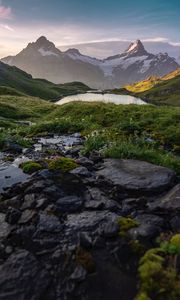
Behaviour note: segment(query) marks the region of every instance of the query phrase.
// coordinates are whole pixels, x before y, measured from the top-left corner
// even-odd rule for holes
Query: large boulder
[[[174,182],[175,178],[175,172],[167,168],[151,164],[143,161],[131,160],[106,159],[102,165],[101,169],[97,171],[97,176],[105,178],[103,179],[112,185],[115,186],[120,190],[125,191],[129,195],[142,195],[146,194],[159,193],[163,192],[171,187]]]
[[[48,286],[50,282],[50,278],[47,271],[43,268],[33,255],[25,250],[19,250],[11,255],[4,264],[0,266],[0,300],[16,300],[14,299],[22,300],[28,299],[29,300],[48,299],[45,297]]]

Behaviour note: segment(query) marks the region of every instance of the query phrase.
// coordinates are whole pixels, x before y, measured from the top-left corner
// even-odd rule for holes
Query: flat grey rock
[[[151,164],[143,161],[131,160],[106,159],[102,165],[102,170],[97,171],[97,175],[102,177],[113,185],[118,187],[125,191],[130,193],[134,192],[136,194],[141,195],[145,193],[160,193],[167,189],[171,186],[174,181],[175,177],[175,172],[167,168]]]

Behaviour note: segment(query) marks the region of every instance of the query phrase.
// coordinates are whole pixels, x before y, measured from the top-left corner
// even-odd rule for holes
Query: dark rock
[[[103,231],[103,235],[108,238],[115,237],[118,235],[119,231],[119,225],[117,223],[109,221],[109,222],[104,225]]]
[[[172,170],[159,166],[154,165],[146,162],[133,160],[106,159],[103,164],[103,168],[101,170],[97,171],[97,175],[105,178],[109,182],[115,186],[118,186],[119,190],[126,191],[130,195],[140,195],[156,193],[161,193],[170,188],[173,183],[174,183],[175,179],[175,174]]]
[[[88,249],[92,247],[92,239],[88,232],[81,232],[79,238],[80,242],[80,246],[83,248],[87,248]]]
[[[69,214],[67,217],[66,225],[68,229],[69,230],[73,232],[73,231],[77,232],[76,231],[80,232],[81,231],[92,231],[96,229],[101,225],[105,224],[108,220],[115,220],[117,217],[118,216],[114,213],[113,213],[106,211],[97,211],[99,212],[93,211],[87,211],[77,214]]]
[[[20,210],[10,207],[9,206],[6,216],[5,221],[8,223],[14,225],[12,224],[16,224],[21,216],[21,214]]]
[[[28,252],[24,250],[16,252],[12,254],[4,264],[0,266],[0,300],[14,300],[16,299],[21,300],[25,299],[32,300],[38,300],[43,298],[48,288],[50,281],[50,277],[46,270],[40,265],[33,255]]]
[[[94,150],[90,153],[89,158],[91,160],[96,164],[100,162],[102,162],[103,158],[99,151]]]
[[[142,238],[146,238],[150,239],[155,237],[159,235],[161,232],[164,225],[164,221],[163,218],[159,217],[160,216],[146,214],[142,214],[138,216],[134,219],[139,223],[139,226],[136,227],[131,229],[129,232],[130,236],[134,239]]]
[[[87,199],[86,204],[85,202],[85,207],[88,209],[95,209],[95,208],[107,210],[112,211],[116,211],[120,210],[120,207],[118,203],[106,197],[100,189],[92,187],[89,187],[88,190],[90,197],[90,199]]]
[[[104,202],[100,201],[91,200],[87,201],[86,200],[84,207],[89,210],[100,210],[104,208]]]
[[[87,272],[83,267],[79,265],[80,266],[77,266],[73,273],[70,277],[71,280],[75,281],[80,282],[84,280],[85,280],[87,273]]]
[[[53,233],[60,232],[62,229],[62,225],[61,225],[59,220],[56,216],[52,215],[49,215],[45,213],[41,213],[40,215],[39,222],[37,227],[38,231],[53,232]]]
[[[47,169],[45,169],[38,172],[39,177],[40,176],[44,179],[48,179],[53,177],[53,172],[52,172]]]
[[[90,177],[91,175],[91,171],[90,173],[86,167],[79,167],[77,168],[76,168],[70,172],[72,174],[84,177]]]
[[[93,247],[95,248],[102,249],[100,248],[105,248],[105,239],[104,238],[100,236],[96,236],[93,242]]]
[[[35,220],[35,219],[37,215],[36,211],[32,210],[27,210],[23,211],[23,212],[18,222],[20,224],[25,224],[30,222],[34,220]]]
[[[36,194],[32,193],[33,194],[28,194],[24,196],[24,202],[21,208],[22,210],[31,209],[35,207],[36,205]]]
[[[80,209],[82,205],[83,201],[80,197],[76,196],[67,196],[62,198],[61,198],[56,201],[56,204],[59,211],[63,213],[64,212],[74,212]]]
[[[94,165],[94,162],[86,157],[81,157],[77,159],[76,162],[81,165],[87,168],[88,168],[92,169]]]
[[[172,218],[170,222],[172,229],[174,232],[179,232],[180,230],[180,216],[176,216]]]
[[[41,198],[37,200],[36,203],[37,203],[36,206],[37,209],[44,209],[48,203],[48,199],[46,198]]]
[[[177,213],[180,212],[180,184],[178,184],[163,197],[160,199],[156,199],[158,200],[153,203],[150,203],[149,206],[152,211],[160,211],[173,212]]]
[[[1,213],[0,214],[0,239],[2,238],[6,238],[8,235],[10,231],[10,227],[8,223],[5,221],[6,215]]]
[[[23,150],[23,148],[19,145],[15,143],[7,143],[6,147],[6,151],[16,154],[21,154]]]

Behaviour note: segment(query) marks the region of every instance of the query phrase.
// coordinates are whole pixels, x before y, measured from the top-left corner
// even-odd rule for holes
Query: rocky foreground
[[[172,170],[140,161],[128,160],[103,159],[98,152],[92,152],[89,158],[81,156],[78,146],[64,154],[74,159],[79,166],[68,173],[57,170],[43,169],[33,174],[26,182],[12,186],[4,191],[1,196],[0,207],[0,300],[39,300],[44,299],[77,300],[134,300],[140,287],[137,270],[140,257],[149,249],[157,246],[157,238],[161,235],[172,235],[178,232],[180,228],[180,190],[179,179]],[[126,221],[131,223],[127,226]]]

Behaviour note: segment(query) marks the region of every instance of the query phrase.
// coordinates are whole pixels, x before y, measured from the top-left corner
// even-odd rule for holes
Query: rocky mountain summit
[[[0,299],[9,300],[20,299],[37,300],[46,299],[73,300],[77,299],[82,300],[110,300],[134,300],[139,290],[137,272],[139,260],[146,251],[157,246],[157,238],[171,236],[177,233],[180,228],[180,209],[179,200],[180,192],[179,179],[175,172],[167,168],[154,165],[147,162],[132,160],[104,159],[98,151],[92,151],[88,157],[82,156],[81,151],[82,139],[70,149],[56,148],[69,162],[67,167],[74,165],[70,170],[57,168],[57,163],[48,168],[43,160],[44,154],[40,152],[39,159],[32,149],[25,154],[30,157],[36,155],[36,160],[44,167],[30,176],[25,182],[16,184],[7,189],[1,194],[0,209]],[[15,146],[12,151],[16,152]],[[51,159],[53,153],[51,148]]]
[[[15,66],[29,73],[36,78],[43,78],[58,84],[75,81],[83,82],[92,88],[101,89],[107,89],[119,87],[145,79],[150,76],[162,76],[178,68],[179,66],[175,59],[170,57],[167,53],[151,54],[146,51],[142,42],[138,40],[130,44],[126,51],[120,54],[103,59],[103,60],[81,54],[78,50],[73,48],[63,52],[58,49],[55,45],[44,37],[40,37],[36,42],[27,44],[29,45],[15,56],[11,56],[3,58],[2,61],[10,65]]]

